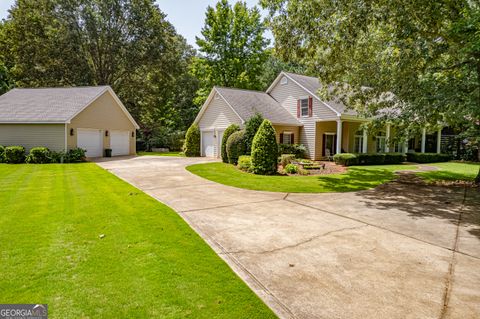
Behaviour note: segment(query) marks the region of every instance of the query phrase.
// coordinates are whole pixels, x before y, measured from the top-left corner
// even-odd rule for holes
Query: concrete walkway
[[[98,164],[176,210],[232,268],[281,318],[480,318],[480,193],[476,190],[466,190],[462,188],[429,187],[393,182],[368,191],[349,193],[307,194],[293,194],[250,191],[226,186],[205,180],[186,171],[184,166],[209,160],[151,156],[108,160]]]

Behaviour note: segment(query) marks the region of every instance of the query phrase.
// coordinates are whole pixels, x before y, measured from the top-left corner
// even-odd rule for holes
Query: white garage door
[[[221,158],[221,145],[224,133],[224,130],[218,130],[217,135],[217,143],[216,156],[217,158]]]
[[[214,157],[214,151],[215,145],[214,132],[212,131],[203,131],[202,134],[202,155],[208,157]]]
[[[86,155],[88,157],[101,157],[103,154],[103,135],[101,130],[87,129],[77,129],[77,147],[87,150]]]
[[[129,131],[113,131],[111,132],[110,143],[110,147],[112,150],[112,156],[128,155],[130,154]]]

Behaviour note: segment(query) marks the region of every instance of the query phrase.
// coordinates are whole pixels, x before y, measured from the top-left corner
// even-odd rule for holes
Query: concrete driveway
[[[480,194],[477,189],[466,191],[462,188],[427,187],[395,182],[380,186],[373,190],[349,193],[309,194],[291,194],[250,191],[221,185],[198,177],[185,170],[185,166],[209,160],[154,156],[107,160],[98,164],[177,211],[237,273],[281,318],[480,318]]]

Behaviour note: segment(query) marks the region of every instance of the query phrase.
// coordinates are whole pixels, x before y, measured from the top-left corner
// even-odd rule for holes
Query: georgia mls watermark
[[[48,319],[48,308],[47,304],[0,304],[0,319]]]

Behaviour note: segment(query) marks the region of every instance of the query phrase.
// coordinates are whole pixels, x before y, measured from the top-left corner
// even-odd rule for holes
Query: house
[[[345,105],[332,101],[324,101],[316,94],[320,87],[318,78],[285,72],[281,72],[265,92],[218,87],[214,87],[193,123],[199,126],[201,133],[201,155],[209,157],[220,157],[220,146],[224,130],[231,124],[235,123],[241,126],[255,113],[259,113],[265,118],[271,121],[276,131],[278,143],[289,144],[293,143],[306,145],[309,158],[317,160],[329,155],[344,152],[360,153],[391,152],[405,152],[409,149],[419,148],[422,152],[429,151],[440,152],[441,131],[437,131],[431,136],[425,129],[421,138],[410,139],[409,145],[388,145],[387,142],[391,134],[395,133],[393,128],[386,126],[384,131],[373,136],[366,131],[360,129],[361,124],[369,120],[357,115],[355,111],[347,109]],[[433,149],[426,147],[433,143]],[[427,146],[427,139],[432,142]]]
[[[0,97],[0,145],[6,146],[15,145],[23,146],[28,150],[34,147],[44,146],[54,151],[66,151],[77,147],[85,149],[87,157],[102,157],[105,149],[110,147],[114,156],[136,154],[136,134],[137,124],[112,89],[108,86],[88,87],[13,89]]]

